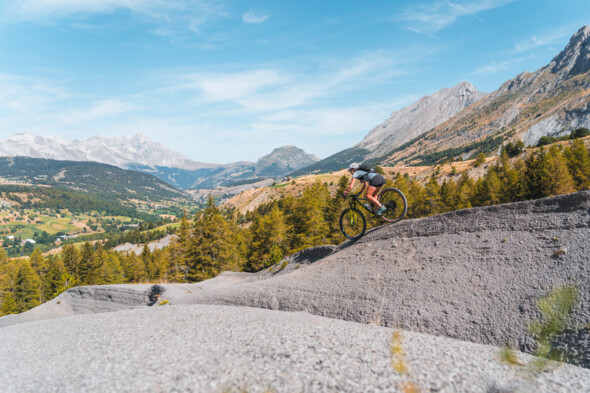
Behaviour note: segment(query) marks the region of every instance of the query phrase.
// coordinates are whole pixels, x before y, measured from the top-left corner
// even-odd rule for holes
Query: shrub
[[[478,167],[482,164],[485,163],[486,159],[486,155],[484,153],[480,153],[477,157],[473,165],[475,166],[473,167]]]

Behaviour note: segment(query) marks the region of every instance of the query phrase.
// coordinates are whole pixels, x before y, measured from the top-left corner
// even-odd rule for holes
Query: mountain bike
[[[381,219],[389,223],[393,223],[399,221],[405,217],[408,207],[407,200],[404,194],[398,189],[390,187],[382,189],[378,195],[377,198],[381,204],[385,205],[386,209],[382,216],[375,215],[375,208],[368,199],[360,197],[360,193],[349,195],[350,202],[350,206],[343,211],[340,217],[340,227],[341,231],[346,238],[353,240],[358,240],[363,236],[366,230],[366,218],[360,208],[365,209],[368,213],[376,218]]]

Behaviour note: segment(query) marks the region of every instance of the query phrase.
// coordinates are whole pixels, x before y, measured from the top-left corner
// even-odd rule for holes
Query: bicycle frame
[[[370,200],[368,198],[364,198],[360,197],[357,195],[350,195],[349,198],[351,198],[350,205],[351,209],[353,207],[360,206],[367,211],[372,215],[375,216],[374,207]],[[366,201],[371,207],[371,209],[367,208],[363,202],[361,201]]]

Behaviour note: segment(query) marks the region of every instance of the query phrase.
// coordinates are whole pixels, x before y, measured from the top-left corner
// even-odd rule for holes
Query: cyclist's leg
[[[367,198],[372,204],[376,206],[376,208],[380,208],[381,207],[381,203],[377,200],[376,196],[377,194],[380,190],[382,186],[375,187],[370,185],[368,185],[367,194],[366,193]]]

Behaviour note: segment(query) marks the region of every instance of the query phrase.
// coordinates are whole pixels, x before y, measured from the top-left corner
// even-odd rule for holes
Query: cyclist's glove
[[[349,193],[348,191],[344,191],[343,193],[343,197],[347,197]]]

